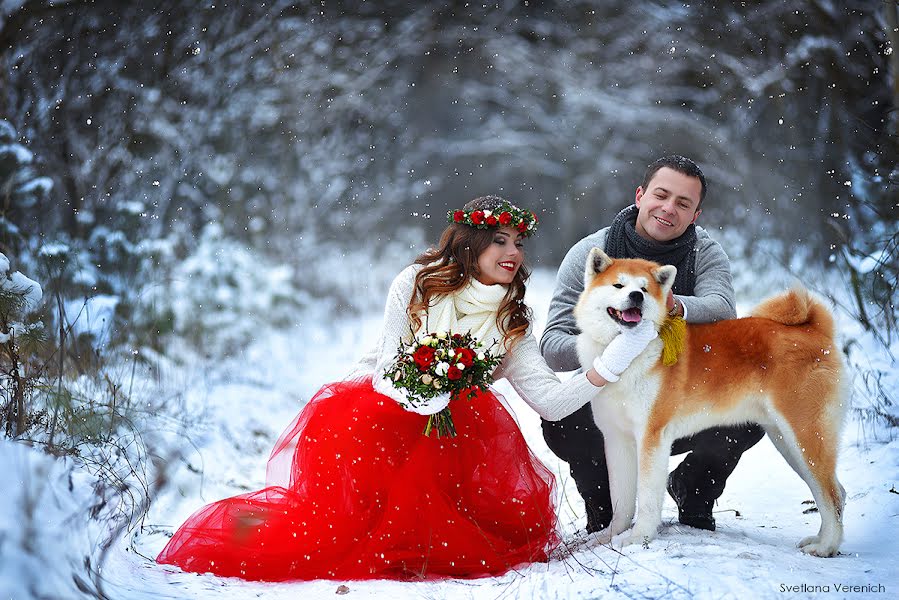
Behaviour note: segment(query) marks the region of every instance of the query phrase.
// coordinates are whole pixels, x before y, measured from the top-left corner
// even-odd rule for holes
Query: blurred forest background
[[[608,223],[633,197],[647,163],[664,154],[681,153],[699,162],[710,180],[701,221],[732,256],[739,301],[749,304],[773,291],[772,271],[791,274],[834,304],[852,384],[855,439],[895,439],[899,431],[899,325],[899,0],[759,0],[707,2],[624,0],[455,2],[231,0],[0,0],[0,463],[12,480],[0,518],[0,581],[17,597],[113,597],[103,592],[105,567],[144,547],[127,534],[155,508],[163,516],[201,496],[207,476],[230,491],[251,474],[285,422],[337,365],[375,327],[389,281],[445,227],[446,211],[484,193],[498,193],[539,213],[542,228],[527,249],[543,289],[571,244]],[[166,589],[147,586],[146,555],[135,570],[120,568],[127,597]],[[141,536],[159,536],[159,523],[148,523]],[[347,348],[338,360],[320,346]],[[55,461],[27,446],[70,458]]]
[[[553,270],[574,241],[608,223],[632,198],[646,164],[667,152],[688,155],[703,167],[711,185],[701,223],[720,234],[728,252],[746,265],[780,261],[801,275],[837,270],[853,291],[844,308],[888,348],[895,339],[899,214],[899,116],[899,35],[896,0],[782,0],[705,3],[618,0],[467,3],[234,1],[4,0],[0,3],[0,250],[18,270],[43,285],[43,307],[18,319],[45,325],[40,350],[5,341],[2,422],[8,435],[55,430],[86,401],[60,382],[63,377],[93,376],[109,410],[94,429],[113,432],[129,372],[115,375],[103,365],[152,363],[183,340],[210,357],[227,354],[261,325],[288,324],[306,308],[327,306],[331,312],[369,310],[380,305],[390,277],[441,231],[447,210],[483,193],[499,193],[539,213],[543,231],[529,249],[532,263]],[[30,392],[50,399],[24,418],[22,398]],[[10,323],[21,304],[0,305]],[[896,425],[893,408],[880,415]]]

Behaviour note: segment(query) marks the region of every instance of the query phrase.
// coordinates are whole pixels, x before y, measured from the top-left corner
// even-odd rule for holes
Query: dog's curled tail
[[[794,287],[793,289],[764,301],[752,311],[752,316],[766,318],[782,324],[793,326],[807,325],[823,334],[829,338],[833,339],[835,332],[833,316],[824,304],[813,298],[804,287]]]

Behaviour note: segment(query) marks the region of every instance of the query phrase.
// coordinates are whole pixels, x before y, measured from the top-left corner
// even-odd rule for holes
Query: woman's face
[[[524,259],[523,236],[513,227],[503,227],[494,231],[492,242],[480,255],[477,262],[479,273],[475,279],[486,285],[508,284],[512,282]]]

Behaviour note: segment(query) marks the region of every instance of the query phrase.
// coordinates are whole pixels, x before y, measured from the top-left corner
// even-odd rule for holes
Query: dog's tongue
[[[641,311],[636,308],[633,308],[622,311],[621,316],[623,321],[628,322],[633,322],[635,323],[640,321],[642,317]]]

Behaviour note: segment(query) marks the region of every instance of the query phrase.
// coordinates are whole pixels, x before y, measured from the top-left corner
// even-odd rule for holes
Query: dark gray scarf
[[[664,265],[673,265],[678,269],[673,289],[674,293],[680,295],[694,295],[696,277],[695,266],[695,249],[697,237],[694,223],[689,226],[682,235],[668,242],[663,243],[645,239],[637,233],[635,226],[638,212],[636,205],[630,205],[617,214],[607,235],[605,251],[611,258],[639,258],[654,261]]]

